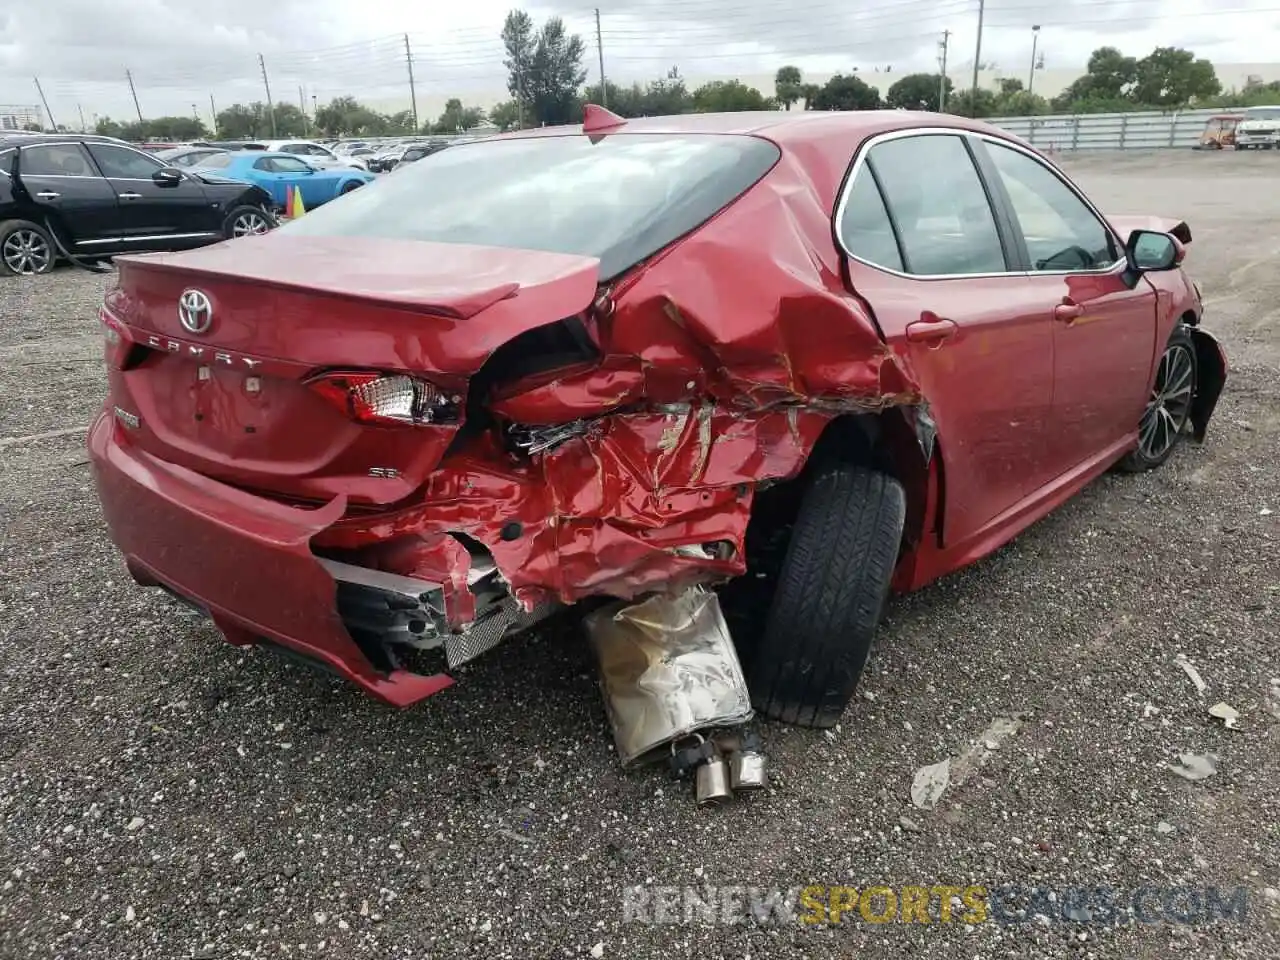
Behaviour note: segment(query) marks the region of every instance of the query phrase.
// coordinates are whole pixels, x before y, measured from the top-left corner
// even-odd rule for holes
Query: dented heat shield
[[[697,730],[745,723],[753,713],[745,679],[716,594],[696,585],[678,594],[658,594],[634,605],[614,604],[591,613],[584,621],[598,660],[606,705],[621,762],[628,765]]]

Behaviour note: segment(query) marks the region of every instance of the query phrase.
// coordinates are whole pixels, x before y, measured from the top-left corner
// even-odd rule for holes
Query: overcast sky
[[[223,0],[216,4],[182,0],[20,0],[0,6],[0,104],[36,104],[33,76],[39,77],[57,122],[75,127],[102,114],[125,120],[136,116],[124,73],[131,69],[144,116],[197,112],[208,121],[211,94],[219,108],[264,97],[257,55],[263,54],[275,99],[307,104],[348,92],[385,108],[409,104],[403,34],[410,34],[420,109],[424,115],[449,95],[486,105],[504,94],[505,76],[498,33],[511,0],[366,0]],[[538,19],[558,13],[588,41],[589,81],[598,78],[593,7],[601,8],[606,75],[616,81],[647,80],[676,65],[691,80],[737,76],[759,80],[787,62],[815,76],[858,67],[861,73],[892,66],[894,74],[933,69],[941,32],[951,30],[950,67],[956,77],[973,64],[978,0],[813,0],[806,4],[753,0],[561,0],[524,6]],[[1219,63],[1266,63],[1280,60],[1274,40],[1280,30],[1280,0],[1024,0],[987,0],[982,58],[1019,77],[1031,59],[1032,24],[1041,24],[1039,44],[1050,70],[1083,65],[1093,48],[1109,43],[1139,57],[1158,45],[1184,46]]]

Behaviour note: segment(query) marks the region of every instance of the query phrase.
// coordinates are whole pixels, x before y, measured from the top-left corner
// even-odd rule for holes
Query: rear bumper
[[[203,609],[231,644],[265,643],[285,649],[350,680],[374,696],[394,706],[407,707],[453,684],[448,674],[424,675],[393,667],[380,669],[357,643],[339,611],[337,580],[310,549],[311,538],[341,518],[347,504],[342,496],[317,510],[301,510],[251,495],[135,449],[119,440],[121,425],[104,413],[92,426],[87,440],[98,491],[112,539],[122,552],[131,574],[139,583],[163,587]],[[422,597],[421,609],[444,609],[434,598]],[[422,583],[425,594],[436,585]],[[448,628],[441,620],[431,626]]]

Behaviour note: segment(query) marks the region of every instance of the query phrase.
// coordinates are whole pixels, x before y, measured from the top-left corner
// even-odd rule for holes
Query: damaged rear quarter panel
[[[416,573],[441,580],[456,558],[439,537],[421,531],[462,532],[485,544],[516,596],[529,606],[553,597],[567,603],[599,593],[621,597],[744,573],[743,543],[756,484],[796,476],[829,421],[843,413],[860,413],[919,402],[918,386],[902,358],[891,353],[864,307],[846,291],[831,231],[830,203],[786,152],[771,172],[734,204],[614,286],[614,310],[592,322],[602,361],[506,385],[489,409],[506,421],[549,426],[589,418],[585,433],[519,463],[489,438],[454,453],[428,482],[424,502],[392,517],[346,521],[328,535],[331,545],[358,546],[401,531],[422,543]],[[721,541],[734,546],[727,559],[678,553],[675,548]]]

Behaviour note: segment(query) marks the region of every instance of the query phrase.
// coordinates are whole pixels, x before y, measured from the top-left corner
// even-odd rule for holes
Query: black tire
[[[834,462],[817,466],[801,501],[763,634],[749,661],[748,682],[755,708],[766,717],[806,727],[827,728],[836,725],[852,696],[869,657],[899,551],[906,509],[904,488],[892,477],[866,468]]]
[[[224,220],[223,230],[224,236],[228,239],[249,235],[258,235],[275,228],[278,224],[276,218],[268,211],[261,207],[246,204],[235,207],[229,212]],[[265,229],[248,232],[241,232],[241,228],[250,221],[265,223]]]
[[[1189,328],[1180,322],[1174,329],[1163,353],[1158,361],[1150,399],[1139,428],[1139,446],[1120,461],[1119,466],[1124,472],[1139,473],[1155,469],[1168,460],[1186,433],[1193,401],[1198,387],[1198,369],[1196,349]],[[1156,444],[1146,442],[1146,427],[1151,416],[1163,424],[1152,439],[1163,439],[1166,435],[1171,442]],[[1186,393],[1182,394],[1182,376],[1174,370],[1189,370],[1189,382],[1185,384]],[[1153,406],[1160,406],[1169,412],[1169,422],[1164,422],[1161,414],[1153,411]],[[1172,373],[1174,382],[1166,382]],[[1171,396],[1176,390],[1178,397]]]
[[[7,220],[0,223],[0,273],[7,275],[36,275],[48,273],[53,269],[58,257],[56,245],[46,229],[35,223],[24,220]]]
[[[348,181],[339,189],[339,195],[343,195],[354,191],[364,184],[360,181]]]

